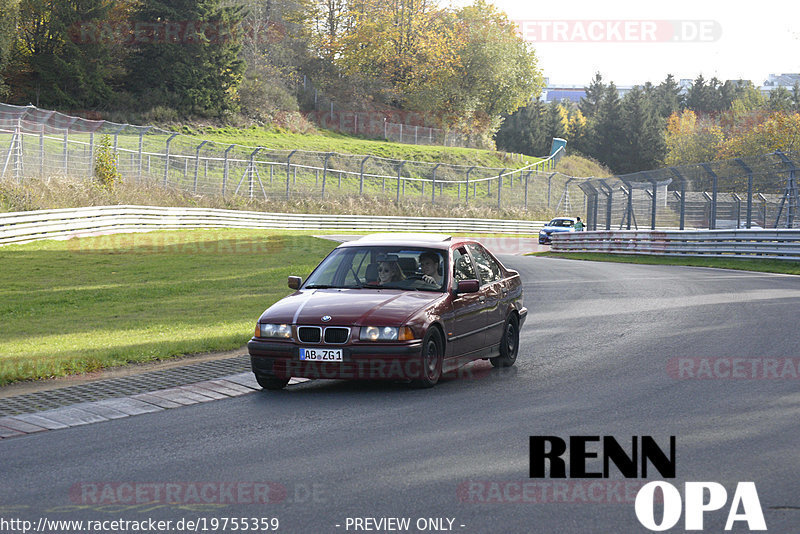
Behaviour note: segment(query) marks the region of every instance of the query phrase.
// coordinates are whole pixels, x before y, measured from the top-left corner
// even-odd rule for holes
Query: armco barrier
[[[596,231],[553,234],[551,251],[556,252],[592,252],[622,254],[636,254],[682,256],[704,256],[745,257],[800,260],[800,229],[742,230],[656,231]]]
[[[82,208],[46,210],[0,214],[0,245],[45,239],[83,236],[96,233],[125,232],[148,230],[216,227],[340,231],[380,231],[503,234],[536,234],[545,222],[492,219],[442,218],[270,213],[218,209],[130,206],[106,206]]]

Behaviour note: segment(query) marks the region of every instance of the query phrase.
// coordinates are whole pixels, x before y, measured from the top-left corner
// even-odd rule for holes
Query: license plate
[[[308,348],[300,348],[300,360],[313,361],[336,361],[340,362],[343,361],[342,349],[330,349]]]

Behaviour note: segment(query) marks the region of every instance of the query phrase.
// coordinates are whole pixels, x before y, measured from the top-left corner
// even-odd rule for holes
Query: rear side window
[[[482,284],[494,282],[502,278],[502,270],[498,264],[481,246],[470,244],[468,247],[473,256],[477,271],[480,273]]]
[[[453,275],[456,283],[462,280],[478,280],[472,261],[465,248],[462,247],[453,251]]]

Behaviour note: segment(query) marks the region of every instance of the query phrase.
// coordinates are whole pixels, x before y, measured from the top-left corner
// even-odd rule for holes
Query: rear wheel
[[[439,380],[442,374],[443,356],[443,344],[438,328],[432,327],[427,333],[423,341],[420,378],[413,381],[414,385],[421,388],[429,388],[434,386]]]
[[[284,388],[289,382],[289,378],[281,378],[270,375],[256,374],[255,375],[256,380],[261,387],[268,390],[279,390]]]
[[[504,328],[503,335],[500,342],[500,356],[489,359],[491,363],[494,367],[509,367],[514,365],[517,357],[519,345],[519,324],[516,315],[511,314],[506,321]]]

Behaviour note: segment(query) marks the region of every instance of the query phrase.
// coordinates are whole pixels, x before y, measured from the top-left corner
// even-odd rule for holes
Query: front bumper
[[[248,344],[252,370],[256,374],[286,378],[296,377],[311,378],[393,380],[418,378],[422,376],[421,341],[399,344],[383,344],[328,346],[325,348],[342,348],[343,362],[315,362],[300,360],[299,355],[300,346],[293,343],[271,342],[253,338]]]

